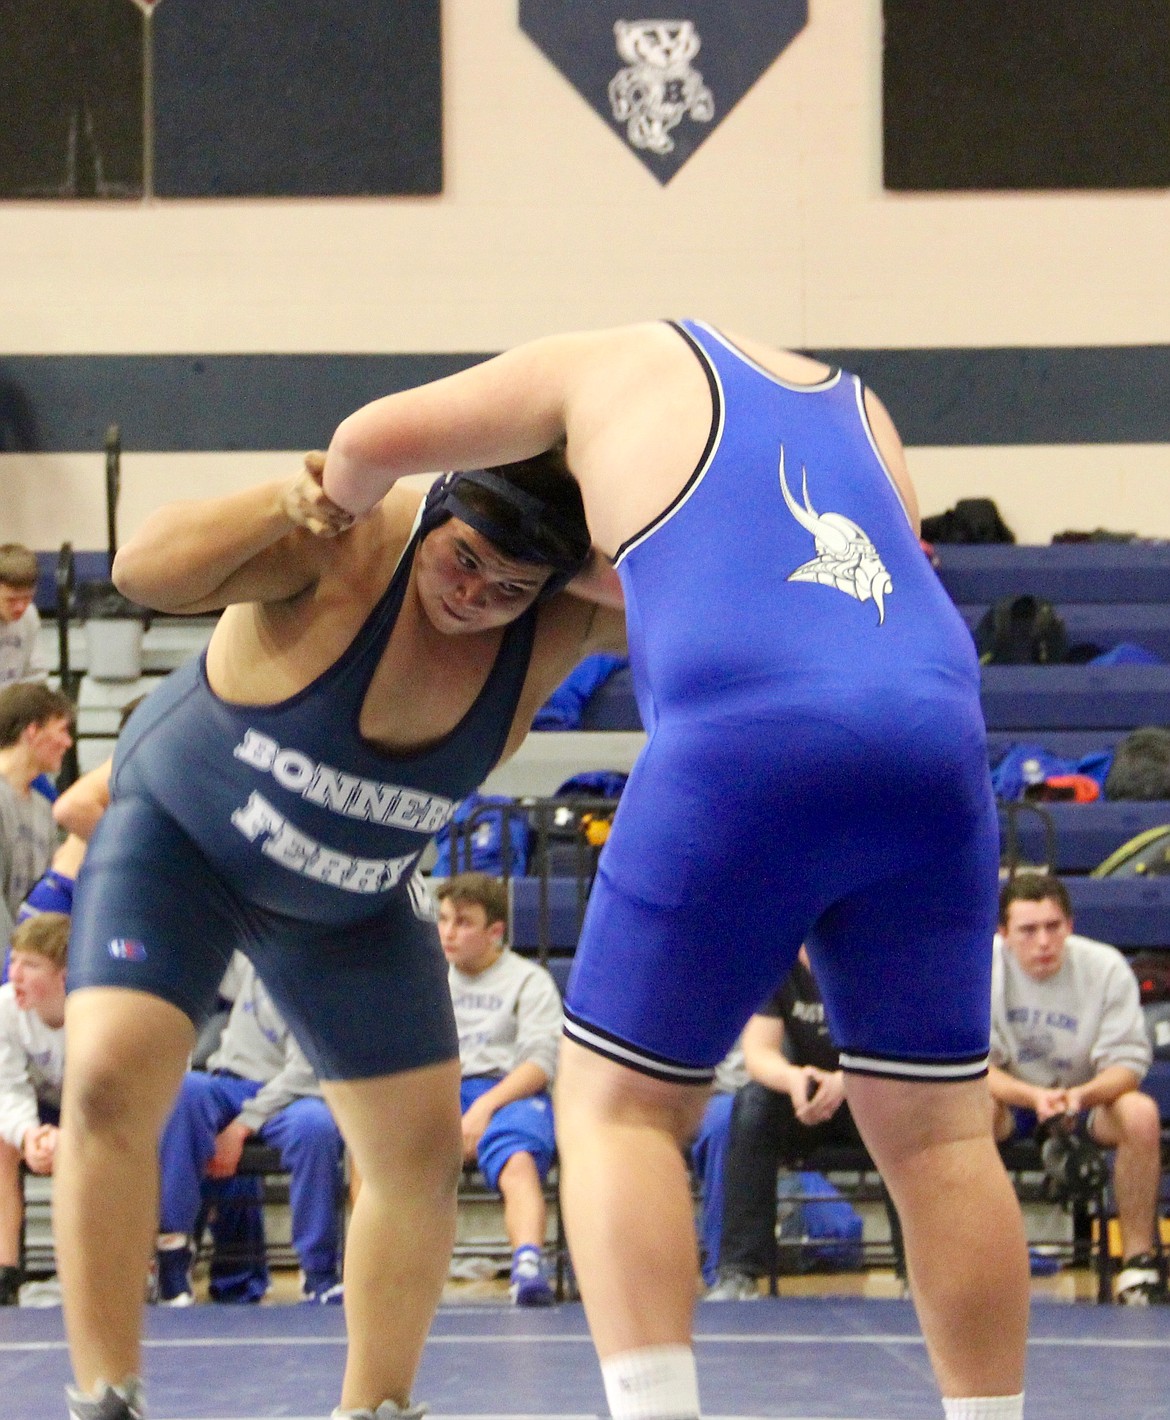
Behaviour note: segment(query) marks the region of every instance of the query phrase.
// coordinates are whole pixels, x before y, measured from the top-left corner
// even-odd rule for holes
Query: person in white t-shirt
[[[989,1084],[996,1110],[995,1133],[1000,1142],[1048,1121],[1063,1121],[1072,1129],[1081,1115],[1092,1140],[1115,1151],[1114,1186],[1125,1262],[1117,1279],[1117,1301],[1132,1305],[1167,1301],[1166,1287],[1153,1237],[1161,1172],[1159,1110],[1154,1100],[1139,1089],[1152,1058],[1135,975],[1117,948],[1073,934],[1071,902],[1063,882],[1050,875],[1024,874],[1011,879],[1002,890],[992,978],[992,1021]]]
[[[548,1306],[555,1301],[542,1260],[547,1218],[542,1188],[556,1149],[549,1087],[555,1074],[562,1019],[560,996],[549,972],[505,948],[507,897],[504,884],[486,874],[471,872],[450,877],[438,887],[440,940],[446,959],[459,1039],[462,1125],[465,1160],[477,1164],[489,1185],[502,1194],[505,1224],[512,1249],[511,1296],[518,1306]]]
[[[13,937],[9,979],[0,989],[0,1305],[15,1305],[21,1281],[20,1246],[23,1199],[20,1171],[22,1162],[32,1173],[47,1175],[54,1172],[64,1060],[65,981],[70,919],[62,913],[43,913],[19,925]]]

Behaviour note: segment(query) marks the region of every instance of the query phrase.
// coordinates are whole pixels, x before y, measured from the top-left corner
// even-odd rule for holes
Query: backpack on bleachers
[[[1157,726],[1148,726],[1133,731],[1117,745],[1112,765],[1105,781],[1105,797],[1110,800],[1139,800],[1144,801],[1170,799],[1170,729]]]
[[[1069,645],[1064,623],[1050,601],[1028,594],[1000,599],[989,608],[974,629],[973,634],[981,665],[1032,665],[1059,664],[1067,661]]]
[[[1154,827],[1136,835],[1118,848],[1093,870],[1091,876],[1098,878],[1119,877],[1170,876],[1170,824]]]
[[[531,834],[527,818],[515,810],[514,801],[506,796],[473,793],[460,803],[450,823],[441,829],[435,839],[437,857],[432,871],[437,878],[472,870],[500,876],[505,873],[522,875],[527,871]],[[474,824],[469,834],[464,827],[474,816]]]
[[[921,535],[927,542],[946,544],[990,544],[1015,543],[1015,536],[1003,520],[995,502],[988,498],[958,499],[953,509],[922,519]]]

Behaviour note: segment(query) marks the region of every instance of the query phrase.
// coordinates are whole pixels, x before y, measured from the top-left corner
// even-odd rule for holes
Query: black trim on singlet
[[[716,1067],[698,1067],[684,1065],[658,1053],[629,1043],[616,1034],[576,1016],[569,1008],[563,1010],[565,1036],[577,1044],[627,1068],[663,1081],[700,1087],[709,1085],[715,1076]]]
[[[712,401],[712,422],[704,448],[695,468],[678,493],[664,509],[644,527],[622,542],[616,551],[612,560],[615,564],[625,555],[629,548],[646,536],[669,517],[687,496],[708,463],[722,422],[722,403],[718,381],[712,363],[703,348],[679,322],[671,320],[665,323],[679,334],[695,354],[707,379]]]

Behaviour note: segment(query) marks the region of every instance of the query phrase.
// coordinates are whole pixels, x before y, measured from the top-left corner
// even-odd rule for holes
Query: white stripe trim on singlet
[[[865,387],[859,376],[853,375],[855,390],[855,398],[861,423],[872,451],[885,475],[913,532],[914,530],[912,518],[901,490],[879,447],[870,422],[864,399]]]
[[[605,1035],[593,1031],[566,1017],[563,1028],[566,1035],[598,1053],[629,1064],[644,1071],[690,1083],[709,1083],[715,1074],[714,1068],[692,1067],[665,1062],[658,1058],[641,1053],[631,1047],[622,1044]]]
[[[979,1077],[986,1073],[989,1063],[989,1056],[962,1062],[941,1062],[899,1061],[887,1058],[874,1057],[843,1051],[838,1055],[841,1069],[870,1074],[928,1081],[933,1079],[938,1081],[971,1079]]]
[[[726,399],[719,373],[710,357],[693,335],[680,323],[675,327],[684,337],[684,342],[701,360],[717,392],[718,410],[713,412],[713,418],[717,415],[714,434],[707,455],[691,476],[676,500],[622,547],[612,564],[615,568],[621,564],[631,551],[640,546],[660,528],[666,525],[695,493],[710,467],[721,445],[726,416]]]
[[[827,391],[835,386],[844,375],[840,367],[830,367],[831,373],[825,380],[814,383],[795,383],[787,381],[759,363],[746,352],[732,342],[717,329],[700,320],[693,320],[692,324],[700,328],[716,340],[732,355],[771,382],[788,391],[796,393],[815,393]],[[815,363],[827,364],[823,360]]]

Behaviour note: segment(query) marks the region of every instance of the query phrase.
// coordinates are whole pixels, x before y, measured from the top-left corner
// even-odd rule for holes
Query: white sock
[[[943,1404],[946,1420],[1023,1420],[1023,1410],[1024,1396],[1022,1392],[1016,1395],[999,1397],[943,1398]]]
[[[610,1411],[615,1420],[688,1420],[699,1415],[699,1398],[694,1354],[690,1346],[674,1344],[646,1347],[617,1354],[602,1362],[601,1370]]]

